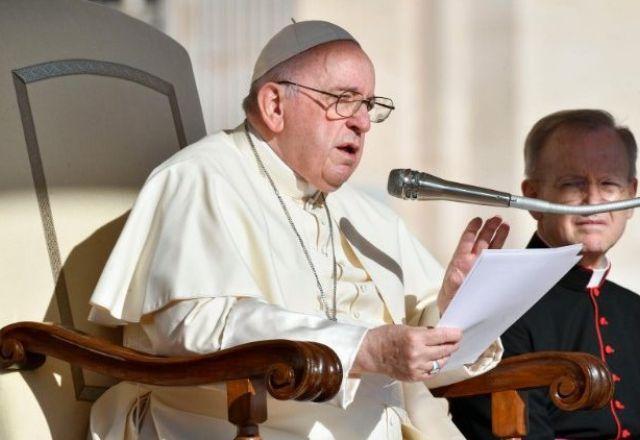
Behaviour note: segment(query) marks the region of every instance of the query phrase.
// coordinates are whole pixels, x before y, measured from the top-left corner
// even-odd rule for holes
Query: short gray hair
[[[617,125],[612,115],[604,110],[592,109],[575,109],[573,110],[564,110],[553,113],[542,118],[535,124],[527,136],[524,149],[525,169],[526,178],[532,178],[535,174],[537,164],[541,151],[555,131],[561,127],[572,127],[593,130],[601,128],[608,128],[616,132],[625,146],[629,165],[629,180],[636,178],[637,145],[633,134],[629,128]]]
[[[295,80],[294,75],[299,65],[296,59],[297,56],[278,65],[270,70],[251,84],[249,92],[242,102],[242,107],[246,115],[253,114],[257,114],[258,108],[258,92],[267,82],[277,82],[285,80]],[[293,90],[292,89],[288,88],[287,90]]]
[[[329,45],[339,42],[347,42],[360,47],[358,42],[350,40],[337,40],[321,44],[313,47],[275,66],[253,82],[250,87],[249,94],[242,100],[242,107],[246,115],[253,114],[257,114],[258,108],[257,96],[259,91],[266,83],[284,81],[297,81],[297,73],[301,70],[312,60],[317,56],[317,52]],[[290,93],[289,97],[296,93],[296,89],[292,87],[288,87],[286,93]]]

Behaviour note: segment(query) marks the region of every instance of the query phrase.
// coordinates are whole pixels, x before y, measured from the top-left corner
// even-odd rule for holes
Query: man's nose
[[[586,188],[585,200],[585,204],[595,204],[602,203],[607,200],[603,195],[602,190],[598,184],[594,183],[589,183]]]
[[[371,122],[369,116],[366,105],[362,102],[358,109],[352,116],[347,119],[347,126],[351,129],[359,133],[365,133],[369,130],[371,126]]]

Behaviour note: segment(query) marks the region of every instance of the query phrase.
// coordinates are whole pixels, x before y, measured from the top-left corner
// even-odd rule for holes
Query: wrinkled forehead
[[[609,127],[561,126],[553,132],[543,147],[540,156],[540,174],[544,175],[545,171],[559,173],[598,173],[627,175],[630,169],[630,165],[628,159],[627,148],[618,133]]]
[[[297,67],[295,75],[299,81],[312,82],[316,86],[344,90],[354,90],[364,94],[372,93],[375,83],[375,72],[371,60],[357,43],[350,41],[338,41],[324,44],[314,48],[305,53]]]
[[[563,143],[580,142],[584,143],[586,137],[587,138],[591,139],[594,138],[621,141],[621,140],[615,130],[608,126],[600,125],[594,125],[577,122],[575,123],[564,123],[555,128],[550,134],[547,143],[553,141]]]

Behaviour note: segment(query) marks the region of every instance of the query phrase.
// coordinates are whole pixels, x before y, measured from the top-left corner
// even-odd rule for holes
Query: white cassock
[[[435,302],[444,270],[406,229],[404,223],[387,207],[346,185],[327,196],[334,231],[337,266],[337,322],[327,320],[315,279],[287,219],[264,175],[260,172],[242,127],[232,131],[217,133],[187,147],[154,170],[141,191],[93,295],[90,319],[106,325],[124,325],[124,345],[153,354],[183,354],[206,353],[252,341],[277,338],[320,342],[335,350],[346,372],[339,394],[328,404],[268,400],[268,420],[259,427],[264,439],[463,439],[449,419],[446,401],[432,397],[424,383],[402,383],[381,375],[347,376],[367,328],[388,324],[434,325],[439,318]],[[121,383],[108,390],[93,406],[89,433],[92,439],[231,439],[236,428],[227,421],[225,385],[175,388]],[[252,135],[260,156],[278,188],[315,265],[320,280],[331,304],[333,261],[325,208],[316,190],[295,175],[264,142]],[[436,375],[426,385],[433,387],[455,382],[489,370],[499,361],[503,349],[497,341],[474,364],[453,372]]]

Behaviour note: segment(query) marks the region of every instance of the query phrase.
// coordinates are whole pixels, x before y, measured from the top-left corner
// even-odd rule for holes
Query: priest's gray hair
[[[257,115],[259,111],[257,99],[259,90],[266,84],[270,82],[287,81],[298,82],[298,73],[308,64],[318,56],[318,52],[322,50],[327,46],[338,42],[342,43],[346,42],[360,47],[357,42],[349,40],[335,40],[312,47],[282,62],[271,69],[252,83],[248,95],[242,100],[242,107],[246,115]],[[295,87],[287,87],[285,92],[288,97],[293,96],[297,90]]]
[[[246,115],[252,114],[256,116],[259,112],[257,99],[259,90],[266,84],[270,82],[275,82],[287,80],[295,82],[295,74],[300,67],[300,60],[297,59],[305,54],[303,53],[279,64],[267,72],[251,84],[248,95],[243,99],[242,104],[243,109]],[[287,87],[285,92],[287,96],[291,96],[296,92],[292,87]]]
[[[637,145],[633,134],[628,127],[618,126],[612,115],[604,110],[594,109],[574,109],[559,111],[546,116],[539,120],[533,127],[527,136],[524,149],[525,169],[525,176],[530,179],[536,177],[537,171],[537,164],[541,151],[556,130],[562,127],[569,127],[590,130],[594,130],[602,128],[608,128],[616,132],[625,146],[629,165],[629,180],[636,178]]]

